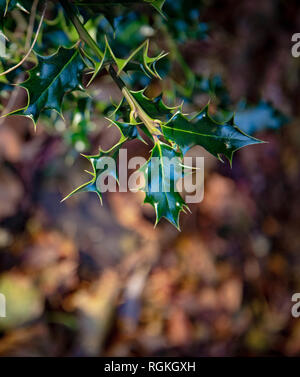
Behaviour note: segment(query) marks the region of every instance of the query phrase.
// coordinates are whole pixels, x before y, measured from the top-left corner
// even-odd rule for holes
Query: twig
[[[36,14],[37,7],[39,0],[34,0],[32,6],[30,15],[28,28],[28,32],[26,36],[25,49],[27,51],[30,46],[30,42],[32,37],[34,26],[34,22]]]

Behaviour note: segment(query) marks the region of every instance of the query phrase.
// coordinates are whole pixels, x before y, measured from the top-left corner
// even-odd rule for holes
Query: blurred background
[[[300,320],[291,316],[291,296],[300,289],[300,58],[291,57],[292,35],[300,31],[300,8],[297,0],[193,1],[166,1],[165,7],[167,21],[146,6],[123,10],[117,29],[123,31],[114,43],[126,51],[149,36],[153,49],[170,51],[170,56],[159,66],[164,82],[134,75],[127,79],[130,86],[139,89],[149,84],[148,94],[155,96],[163,90],[169,104],[184,99],[187,111],[195,111],[211,100],[210,112],[218,117],[236,110],[236,122],[243,130],[269,143],[244,148],[236,153],[232,169],[199,148],[190,153],[205,156],[205,182],[204,201],[190,206],[192,215],[181,215],[181,233],[165,220],[153,229],[155,218],[153,208],[143,204],[143,193],[106,193],[102,208],[95,194],[80,194],[61,204],[62,197],[87,180],[82,171],[90,166],[79,153],[93,154],[99,147],[108,148],[117,140],[118,133],[105,122],[110,97],[117,101],[121,95],[106,74],[99,75],[92,86],[94,98],[77,97],[74,109],[66,110],[65,123],[53,113],[50,120],[40,119],[36,133],[30,120],[16,116],[0,119],[0,291],[7,297],[7,318],[0,318],[0,356],[300,356]],[[26,92],[2,82],[0,99],[3,114],[26,103]],[[49,51],[63,40],[66,47],[73,42],[64,31],[59,35],[48,24],[35,50],[40,52],[47,41]],[[136,141],[126,143],[129,157],[148,154],[150,148]],[[23,33],[24,23],[15,21],[15,32]],[[100,20],[96,31],[100,33],[109,26]],[[10,81],[21,80],[23,73],[19,71]],[[10,18],[26,17],[17,10]],[[34,60],[25,64],[26,70],[33,65]],[[54,18],[49,9],[47,19]]]

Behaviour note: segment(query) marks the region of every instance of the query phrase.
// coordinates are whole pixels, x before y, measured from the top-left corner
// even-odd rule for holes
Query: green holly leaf
[[[174,114],[179,111],[182,111],[182,103],[178,106],[172,107],[167,106],[162,99],[162,95],[160,95],[155,98],[151,99],[145,95],[145,89],[138,91],[129,91],[138,103],[149,116],[153,119],[168,120],[173,117]]]
[[[118,157],[120,149],[124,143],[128,139],[122,134],[119,142],[111,148],[109,150],[105,151],[100,148],[98,154],[93,156],[81,155],[88,159],[92,166],[92,171],[87,171],[87,173],[91,175],[92,179],[79,187],[66,196],[62,201],[64,201],[72,196],[77,193],[82,192],[95,192],[98,196],[102,205],[102,196],[101,185],[99,184],[99,180],[108,176],[108,175],[114,178],[118,184],[117,169],[109,164],[107,164],[107,157],[113,158],[115,162]],[[104,167],[107,166],[107,168]]]
[[[157,10],[160,14],[164,16],[162,9],[164,4],[166,0],[144,0],[144,2],[148,3]]]
[[[109,113],[109,116],[110,120],[118,121],[121,119],[127,122],[129,122],[131,109],[130,108],[124,97],[123,97],[119,103],[118,105],[113,104],[114,109],[113,111]]]
[[[113,63],[117,65],[118,69],[118,76],[123,71],[127,72],[130,71],[139,71],[151,77],[152,76],[161,79],[156,69],[156,65],[158,61],[167,55],[167,53],[162,52],[155,57],[148,57],[149,44],[149,40],[146,40],[137,48],[126,58],[117,58],[110,45],[106,36],[105,37],[105,49],[103,59],[99,62],[95,61],[89,57],[93,61],[95,68],[94,72],[90,80],[88,85],[92,82],[99,72],[106,66]]]
[[[61,115],[61,108],[64,96],[68,92],[76,90],[82,90],[83,88],[81,83],[83,71],[85,65],[81,57],[77,48],[67,49],[62,47],[54,54],[46,57],[37,55],[38,63],[29,73],[29,78],[19,86],[26,88],[28,95],[28,103],[26,107],[15,111],[9,114],[18,115],[22,115],[31,118],[35,125],[42,111],[49,110],[54,110]]]
[[[137,0],[120,0],[116,1],[112,0],[88,0],[90,1],[84,0],[76,0],[78,1],[74,1],[74,4],[80,7],[91,9],[94,12],[101,12],[106,13],[111,7],[112,6],[120,5],[125,6],[132,6],[130,5],[137,3],[135,4],[141,3],[141,1]],[[160,14],[164,16],[162,9],[163,6],[165,2],[165,0],[142,0],[142,2],[143,2],[150,5],[156,9]]]
[[[183,177],[183,171],[181,163],[180,154],[170,146],[160,141],[157,141],[152,150],[150,158],[146,164],[140,169],[144,174],[146,183],[144,190],[146,194],[144,203],[149,203],[154,207],[156,214],[156,221],[155,225],[164,217],[178,229],[180,229],[179,224],[179,216],[182,210],[184,213],[186,208],[188,208],[184,200],[176,190],[176,184],[178,180]]]
[[[198,144],[222,161],[221,155],[224,155],[232,165],[232,158],[235,151],[247,145],[262,143],[263,142],[246,134],[235,125],[233,117],[227,122],[218,123],[209,116],[207,105],[201,112],[194,117],[189,119],[180,112],[176,114],[166,123],[161,126],[163,134],[167,139],[176,143],[184,154],[192,147]]]
[[[130,108],[124,97],[116,107],[115,105],[115,110],[111,113],[107,119],[111,122],[111,124],[116,126],[124,136],[131,140],[138,139],[143,142],[147,144],[142,135],[141,131],[151,139],[154,140],[151,134],[142,122],[137,122],[133,116]]]
[[[142,123],[129,123],[114,121],[108,118],[107,118],[113,125],[117,126],[121,133],[127,138],[131,140],[136,139],[141,140],[139,141],[145,142],[139,131],[139,126],[144,132],[147,130]],[[151,135],[147,135],[150,136],[151,138]]]

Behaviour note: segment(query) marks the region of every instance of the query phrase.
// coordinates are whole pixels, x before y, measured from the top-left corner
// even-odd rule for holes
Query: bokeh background
[[[201,107],[212,97],[211,112],[223,105],[237,110],[237,125],[269,143],[241,149],[235,156],[232,169],[199,149],[195,153],[205,156],[205,192],[203,202],[191,205],[192,215],[181,215],[181,233],[164,220],[153,229],[154,211],[149,205],[142,206],[143,193],[105,193],[102,208],[95,194],[81,194],[61,204],[61,199],[87,178],[81,172],[88,167],[79,152],[95,152],[100,144],[104,148],[112,145],[117,135],[103,118],[101,103],[110,97],[118,98],[119,94],[107,76],[101,75],[92,86],[97,92],[98,112],[90,112],[92,126],[88,134],[54,119],[55,127],[40,120],[36,133],[29,119],[14,116],[0,120],[0,291],[7,296],[7,319],[0,319],[0,356],[296,356],[300,354],[300,320],[291,316],[291,296],[300,289],[300,58],[293,58],[291,52],[293,34],[300,31],[300,8],[297,1],[208,0],[201,2],[179,2],[181,9],[167,0],[166,11],[170,18],[159,25],[149,9],[145,13],[147,28],[130,31],[137,37],[148,34],[168,51],[173,64],[169,73],[181,79],[181,95],[191,84],[177,64],[182,56],[188,67],[198,78],[197,84],[185,106],[189,111]],[[0,96],[2,106],[16,108],[26,100],[26,95],[21,88]],[[129,156],[148,153],[146,147],[135,141],[127,143]],[[152,81],[149,91],[156,94],[161,90],[161,82]],[[175,11],[182,11],[182,21],[174,16]],[[166,23],[173,33],[163,34]]]

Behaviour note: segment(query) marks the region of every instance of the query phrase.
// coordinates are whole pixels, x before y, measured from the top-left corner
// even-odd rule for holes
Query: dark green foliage
[[[232,164],[232,158],[235,151],[242,147],[262,142],[246,134],[237,125],[229,111],[230,97],[218,77],[210,79],[195,75],[188,66],[175,43],[168,38],[171,51],[169,62],[159,43],[152,45],[150,38],[157,32],[156,28],[162,27],[161,33],[167,33],[183,44],[188,39],[205,38],[208,26],[200,21],[199,5],[192,1],[167,2],[166,17],[163,10],[164,0],[124,1],[70,1],[62,0],[57,4],[52,4],[53,20],[45,22],[44,30],[36,47],[37,64],[30,70],[28,79],[19,85],[26,89],[28,94],[28,106],[12,112],[11,114],[27,116],[36,123],[41,115],[51,117],[54,109],[60,116],[66,107],[71,127],[66,132],[72,145],[78,144],[85,149],[89,146],[88,132],[91,121],[90,113],[97,109],[120,131],[121,137],[118,143],[106,151],[100,149],[98,154],[93,156],[85,156],[92,164],[91,180],[72,192],[68,197],[79,192],[96,192],[102,201],[101,186],[97,185],[104,173],[119,181],[115,170],[108,171],[102,163],[106,157],[112,157],[116,162],[120,149],[126,141],[136,139],[153,143],[149,159],[141,169],[145,179],[145,201],[154,207],[156,214],[156,223],[164,217],[179,229],[179,214],[188,207],[176,188],[176,183],[183,177],[182,168],[182,159],[187,150],[198,144],[220,160],[224,155]],[[224,118],[219,123],[209,115],[207,106],[196,115],[189,115],[184,113],[182,104],[173,107],[166,105],[162,95],[148,99],[144,82],[148,82],[172,75],[174,60],[183,72],[184,82],[173,78],[166,93],[169,98],[176,99],[177,95],[190,101],[196,92],[203,92],[219,98]],[[99,74],[107,72],[124,95],[118,106],[94,101],[87,96],[76,96],[76,91],[92,93],[89,86]],[[8,12],[21,5],[26,10],[30,9],[27,2],[1,1],[1,21]],[[158,168],[154,173],[151,168],[159,161]],[[90,75],[88,80],[83,80],[83,76],[88,71]],[[247,117],[252,126],[259,123]],[[133,90],[134,82],[140,90]],[[261,106],[260,111],[269,111]],[[67,97],[65,107],[63,103],[63,99]],[[173,160],[173,165],[169,166],[169,160]],[[89,83],[84,89],[83,82]],[[268,112],[268,116],[272,117],[273,113]],[[237,119],[241,119],[242,115],[238,114]],[[256,120],[254,112],[251,117]],[[221,119],[220,113],[215,115]]]

